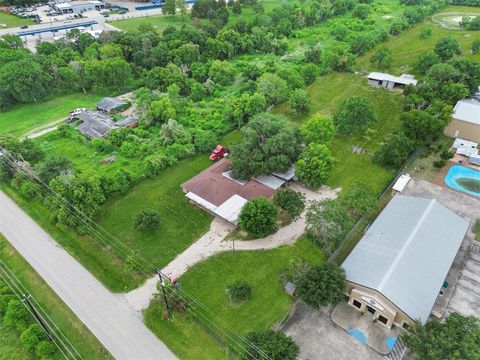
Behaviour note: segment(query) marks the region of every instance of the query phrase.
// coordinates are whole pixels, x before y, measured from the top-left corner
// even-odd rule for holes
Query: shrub
[[[274,198],[274,203],[278,206],[284,210],[293,218],[297,218],[301,213],[305,207],[305,198],[304,194],[300,193],[288,188],[281,190],[277,192]]]
[[[452,153],[448,150],[444,150],[440,155],[441,159],[446,160],[446,161],[449,160],[453,157],[453,153]]]
[[[445,166],[447,162],[446,160],[442,159],[438,160],[437,160],[433,162],[433,166],[436,168],[441,168]]]
[[[309,270],[301,280],[298,285],[297,292],[298,296],[309,305],[317,309],[323,306],[339,303],[343,298],[346,287],[345,273],[342,268],[330,262],[326,262],[318,266],[312,267]]]
[[[251,287],[248,283],[244,282],[235,282],[227,287],[227,292],[229,297],[231,301],[236,302],[240,302],[248,300],[251,296],[251,291],[252,291]]]
[[[244,206],[239,217],[239,224],[241,228],[245,230],[251,235],[258,238],[267,236],[275,231],[276,227],[277,209],[273,203],[264,198],[256,198],[247,202]]]
[[[45,360],[50,359],[52,358],[56,351],[55,345],[51,342],[47,341],[42,341],[37,345],[35,353],[41,360]]]
[[[299,347],[293,340],[293,339],[282,332],[276,332],[272,330],[268,330],[263,332],[255,332],[247,335],[248,347],[242,357],[243,360],[255,360],[266,357],[265,355],[272,360],[296,360],[299,352]]]
[[[27,328],[30,321],[31,321],[30,314],[25,307],[23,303],[15,299],[11,299],[8,304],[3,320],[6,325],[12,327],[16,329],[18,333],[24,332]]]
[[[145,209],[140,212],[137,216],[135,220],[135,224],[134,224],[136,229],[142,231],[150,231],[155,229],[159,226],[160,222],[160,218],[158,213],[156,211],[148,209]]]
[[[311,102],[305,90],[299,89],[295,89],[291,94],[289,99],[289,103],[294,112],[300,115],[301,114],[305,114],[309,112],[311,108]]]
[[[420,34],[420,36],[423,40],[424,39],[431,37],[431,36],[433,32],[432,28],[428,27],[422,27]]]
[[[32,324],[21,334],[20,339],[24,347],[29,350],[34,350],[40,342],[42,340],[46,339],[45,331],[44,331],[40,325],[36,324]]]

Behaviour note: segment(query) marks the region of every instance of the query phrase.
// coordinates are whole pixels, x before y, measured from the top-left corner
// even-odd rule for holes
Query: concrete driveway
[[[8,197],[0,190],[0,231],[6,238],[25,259],[89,329],[116,359],[129,360],[151,360],[160,359],[165,360],[176,359],[175,355],[157,338],[146,328],[141,319],[128,304],[124,297],[110,292],[57,243]]]
[[[333,323],[330,318],[331,308],[327,308],[317,311],[309,307],[304,304],[300,304],[293,315],[282,330],[296,341],[300,348],[299,360],[378,360],[383,358],[382,356],[366,346],[348,334],[341,328]]]

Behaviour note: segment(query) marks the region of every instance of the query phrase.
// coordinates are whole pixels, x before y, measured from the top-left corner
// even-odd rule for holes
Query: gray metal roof
[[[126,105],[127,103],[123,101],[116,98],[108,97],[106,97],[96,103],[97,108],[98,108],[104,111],[110,111],[119,107]]]
[[[396,195],[377,218],[342,265],[346,273],[347,280],[379,291],[411,318],[426,323],[444,281],[462,242],[469,225],[466,221],[433,199]]]
[[[454,108],[454,113],[452,117],[457,120],[463,121],[475,124],[480,125],[480,102],[474,99],[465,99],[457,102],[456,106]]]

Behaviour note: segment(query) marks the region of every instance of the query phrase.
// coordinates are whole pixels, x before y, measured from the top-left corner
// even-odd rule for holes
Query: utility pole
[[[165,282],[163,278],[163,275],[160,270],[157,270],[157,274],[159,277],[164,300],[168,315],[170,318],[170,309],[167,296],[166,293],[165,286],[166,286]]]
[[[54,340],[47,325],[45,323],[43,319],[38,313],[31,303],[30,300],[30,295],[28,295],[24,294],[23,297],[22,301],[27,304],[27,305],[36,319],[42,327],[46,332],[50,340],[52,341]]]

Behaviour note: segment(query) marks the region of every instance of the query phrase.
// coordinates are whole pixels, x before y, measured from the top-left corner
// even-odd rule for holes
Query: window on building
[[[408,330],[409,328],[409,324],[406,322],[404,322],[402,326],[404,329]]]
[[[353,300],[353,305],[359,309],[360,309],[362,305],[359,301],[355,300]]]
[[[373,308],[369,306],[367,306],[367,311],[373,314],[375,314],[375,311],[377,311]]]
[[[379,315],[378,320],[379,321],[385,325],[387,325],[388,321],[389,320],[385,317],[381,315]]]

